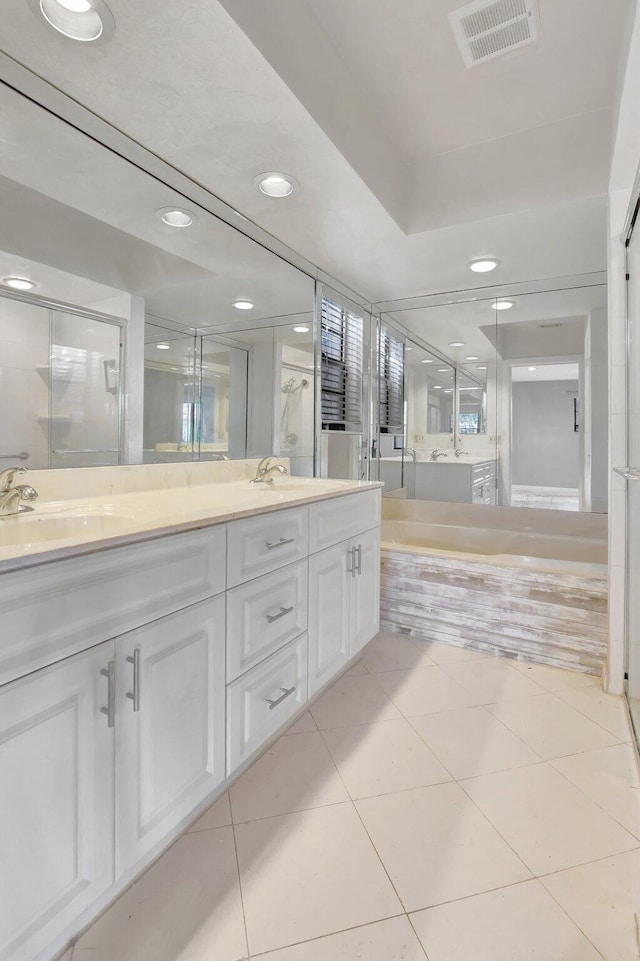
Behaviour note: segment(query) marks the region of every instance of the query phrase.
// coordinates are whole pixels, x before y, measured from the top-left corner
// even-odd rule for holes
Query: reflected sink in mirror
[[[125,514],[97,513],[83,513],[60,516],[42,515],[26,515],[4,517],[0,523],[0,547],[34,544],[70,539],[110,537],[126,531],[133,520],[132,516]]]

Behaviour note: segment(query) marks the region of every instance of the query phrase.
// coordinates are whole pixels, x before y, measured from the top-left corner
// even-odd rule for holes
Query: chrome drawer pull
[[[278,542],[272,543],[266,542],[266,546],[267,550],[271,550],[279,548],[284,546],[288,544],[294,543],[295,538],[291,538],[287,539],[282,537]]]
[[[355,557],[358,561],[354,565],[357,574],[360,575],[362,574],[362,546],[360,543],[355,549]]]
[[[136,648],[133,653],[133,656],[127,656],[126,661],[133,665],[133,692],[127,692],[125,696],[133,701],[133,712],[139,712],[140,708],[140,649]]]
[[[114,709],[115,705],[114,690],[114,678],[115,663],[113,660],[108,663],[107,669],[101,669],[101,675],[107,678],[108,687],[107,690],[107,707],[100,707],[100,712],[106,715],[109,729],[114,727]]]
[[[352,578],[355,578],[356,574],[356,570],[355,555],[356,548],[352,546],[347,552],[347,572],[352,574]],[[349,566],[349,556],[351,559],[351,566]]]
[[[296,691],[296,687],[294,686],[288,689],[282,687],[279,689],[283,692],[280,697],[276,699],[272,699],[266,698],[266,702],[269,706],[269,709],[272,710],[285,700],[285,699]]]
[[[290,613],[294,611],[294,606],[286,608],[281,606],[279,613],[273,615],[267,614],[266,619],[268,622],[270,624],[276,621]]]

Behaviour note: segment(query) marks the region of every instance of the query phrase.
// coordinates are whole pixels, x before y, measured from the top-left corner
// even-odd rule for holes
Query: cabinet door
[[[309,562],[309,696],[313,694],[323,686],[350,657],[350,617],[349,613],[352,576],[351,569],[352,557],[350,543],[344,542],[310,557]]]
[[[116,872],[119,877],[165,838],[225,777],[225,597],[216,597],[124,635],[116,640],[117,688],[116,793]]]
[[[355,561],[357,574],[352,583],[351,614],[351,643],[350,656],[354,656],[370,640],[378,633],[380,614],[380,529],[376,528],[358,536],[354,541],[356,549]]]
[[[113,663],[113,641],[104,644],[0,688],[0,909],[0,958],[15,961],[31,961],[75,920],[113,881],[113,766],[114,736],[104,712],[109,704],[109,679],[100,673]]]

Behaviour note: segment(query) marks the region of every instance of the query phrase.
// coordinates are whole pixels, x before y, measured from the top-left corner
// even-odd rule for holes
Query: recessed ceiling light
[[[528,372],[534,372],[538,369],[535,367],[529,367],[527,368]]]
[[[156,348],[162,350],[166,350],[170,349],[170,344],[160,343],[156,345]]]
[[[481,370],[485,370],[487,369],[487,365],[477,365],[477,368],[475,369]]]
[[[438,367],[437,372],[443,373],[447,373],[449,372],[449,368],[439,368]]]
[[[490,304],[492,309],[499,310],[506,310],[511,309],[514,305],[512,301],[506,300],[496,300]]]
[[[38,285],[34,282],[25,278],[12,276],[3,279],[2,284],[13,289],[24,291],[33,289]]]
[[[115,32],[115,22],[112,14],[104,0],[29,0],[30,7],[38,16],[42,15],[50,26],[63,35],[73,40],[84,42],[104,41],[110,39]]]
[[[444,389],[444,393],[451,393],[454,391],[450,388],[446,388],[448,389]]]
[[[253,309],[254,305],[251,301],[245,300],[238,300],[233,303],[233,307],[239,310],[248,310]]]
[[[472,355],[465,357],[465,360],[470,361],[475,361],[479,359],[478,356]]]
[[[477,258],[467,264],[468,268],[474,272],[481,273],[490,272],[497,268],[501,262],[497,259],[493,258]]]
[[[290,175],[274,171],[260,173],[254,180],[254,183],[262,193],[270,197],[277,198],[284,198],[290,196],[298,186],[297,181]]]
[[[184,208],[176,207],[165,207],[160,209],[156,212],[164,224],[173,228],[183,229],[191,226],[197,218],[193,212]]]
[[[434,391],[436,389],[441,390],[442,388],[442,386],[440,385],[434,385],[433,387]]]
[[[428,359],[425,359],[421,360],[422,365],[423,364],[432,364],[433,362],[432,360]]]
[[[465,346],[464,342],[455,341],[453,342],[449,342],[449,346],[455,348],[460,348]]]
[[[301,325],[299,326],[295,326],[293,327],[293,331],[297,333],[305,333],[309,332],[310,328],[307,326]]]

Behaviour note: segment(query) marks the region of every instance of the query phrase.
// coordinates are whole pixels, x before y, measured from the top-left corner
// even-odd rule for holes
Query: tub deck
[[[394,501],[392,508],[383,505],[381,572],[381,627],[388,630],[593,674],[601,674],[606,657],[608,634],[608,583],[606,563],[606,541],[597,536],[602,519],[585,518],[583,537],[574,522],[564,531],[561,518],[555,532],[517,531],[514,516],[504,518],[515,529],[505,531],[497,525],[501,511],[521,513],[518,509],[491,508],[494,531],[470,527],[466,532],[459,518],[449,542],[443,521],[431,503],[427,517],[422,502]],[[413,503],[418,503],[418,517],[411,518]],[[529,554],[508,553],[510,549],[520,550],[525,546]],[[399,537],[413,543],[396,543]],[[536,522],[527,516],[528,525]]]

